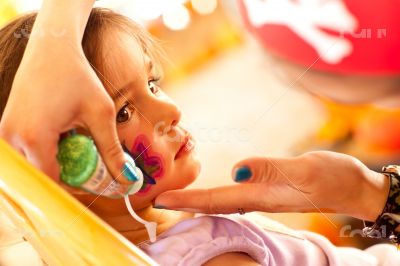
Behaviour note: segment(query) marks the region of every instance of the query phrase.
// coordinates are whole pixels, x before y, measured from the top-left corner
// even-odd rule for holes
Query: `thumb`
[[[106,108],[103,114],[102,119],[98,119],[98,114],[87,116],[85,122],[93,138],[101,156],[105,163],[109,172],[119,183],[126,184],[130,184],[138,180],[138,176],[135,169],[126,159],[117,134],[115,118],[115,111],[113,106],[111,106]]]

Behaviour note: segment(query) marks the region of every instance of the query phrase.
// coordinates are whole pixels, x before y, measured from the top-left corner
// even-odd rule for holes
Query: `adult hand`
[[[242,184],[209,189],[182,190],[168,191],[158,196],[154,205],[164,208],[206,213],[231,213],[238,212],[238,208],[242,208],[246,211],[285,212],[327,212],[344,214],[367,220],[374,221],[382,211],[388,197],[389,185],[388,178],[382,174],[372,171],[358,160],[350,156],[332,152],[321,151],[312,152],[293,158],[250,158],[237,163],[233,171],[233,178]]]
[[[86,23],[94,1],[70,0],[46,0],[38,15],[30,36],[22,61],[15,77],[12,88],[0,125],[0,137],[6,140],[32,163],[47,174],[58,181],[59,175],[58,164],[56,160],[57,148],[60,134],[76,127],[83,127],[88,129],[93,137],[101,155],[112,175],[122,183],[130,183],[126,178],[120,177],[125,163],[124,155],[117,136],[114,105],[111,99],[85,57],[81,45],[81,41]],[[126,177],[130,174],[125,171]]]

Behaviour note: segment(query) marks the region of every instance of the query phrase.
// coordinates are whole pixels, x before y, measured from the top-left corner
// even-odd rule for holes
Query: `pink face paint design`
[[[136,165],[142,170],[144,177],[144,181],[143,185],[141,189],[136,195],[146,194],[151,188],[151,186],[156,184],[158,179],[162,177],[164,173],[163,160],[161,155],[152,151],[151,146],[149,141],[145,135],[139,135],[136,139],[131,149],[124,146],[125,151],[127,151],[135,161]]]

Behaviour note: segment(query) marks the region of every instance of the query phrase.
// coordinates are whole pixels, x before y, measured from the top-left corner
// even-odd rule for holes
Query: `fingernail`
[[[234,181],[237,182],[242,182],[247,180],[252,176],[252,172],[251,171],[248,167],[244,166],[239,168],[235,171],[235,176]]]
[[[154,205],[153,208],[160,209],[166,209],[166,207],[162,205]]]
[[[132,166],[129,162],[125,162],[124,166],[122,171],[124,175],[128,180],[133,182],[134,181],[138,181],[139,179],[133,167]]]

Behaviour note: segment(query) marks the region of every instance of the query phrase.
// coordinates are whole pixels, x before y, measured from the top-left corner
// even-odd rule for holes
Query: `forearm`
[[[89,16],[95,0],[44,0],[31,33],[30,45],[33,46],[40,45],[43,41],[58,42],[63,42],[67,41],[74,45],[80,45],[87,22]]]

